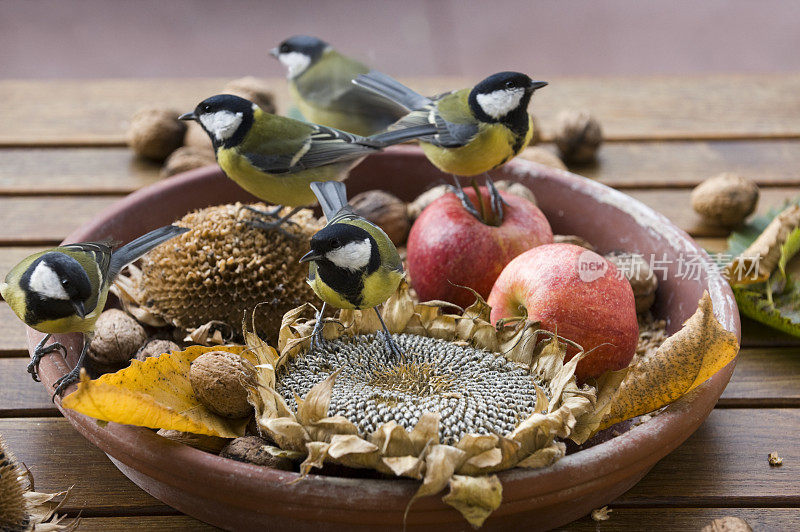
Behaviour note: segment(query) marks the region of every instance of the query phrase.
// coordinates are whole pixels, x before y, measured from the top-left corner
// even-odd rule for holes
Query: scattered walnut
[[[597,522],[609,520],[610,518],[610,513],[614,510],[607,508],[609,507],[605,506],[604,507],[592,510],[591,515],[592,519]]]
[[[149,357],[156,357],[162,354],[180,350],[180,346],[173,341],[162,339],[151,339],[144,344],[136,353],[135,358],[142,361]]]
[[[349,201],[356,212],[368,220],[374,223],[384,230],[395,245],[400,245],[405,242],[411,225],[404,201],[389,193],[381,190],[370,190],[357,195]]]
[[[501,180],[494,183],[497,189],[523,198],[528,200],[536,206],[537,202],[534,193],[525,185],[521,183],[505,180]]]
[[[408,216],[411,220],[415,220],[429,204],[450,191],[450,185],[442,184],[429,189],[418,196],[415,200],[408,204],[407,209]]]
[[[290,471],[294,469],[294,464],[290,458],[274,456],[270,453],[266,446],[269,442],[257,436],[243,436],[232,441],[220,452],[220,456],[243,462],[247,462],[262,466]]]
[[[783,461],[781,457],[779,456],[777,452],[771,452],[768,457],[769,465],[775,467],[781,466]]]
[[[263,111],[274,114],[277,110],[274,97],[269,85],[265,80],[250,76],[246,76],[231,81],[224,86],[222,92],[235,95],[246,99],[258,105]]]
[[[631,285],[634,293],[637,313],[642,313],[648,310],[654,302],[658,285],[657,279],[651,270],[647,261],[639,254],[616,251],[605,255],[606,259],[615,264],[619,271],[627,278]]]
[[[132,317],[121,310],[115,309],[110,309],[101,313],[95,324],[95,333],[90,343],[87,355],[93,360],[103,365],[113,365],[122,363],[131,359],[147,338],[144,328]]]
[[[720,518],[714,520],[709,524],[702,528],[702,532],[752,532],[752,529],[746,521],[738,517],[728,516]]]
[[[230,439],[218,437],[179,431],[175,430],[159,429],[157,432],[158,435],[177,442],[183,444],[211,453],[217,454],[229,443]]]
[[[128,143],[137,155],[158,161],[164,161],[169,155],[183,144],[186,130],[186,124],[178,119],[179,113],[173,110],[161,108],[146,108],[137,112],[132,119],[128,131]]]
[[[587,112],[582,110],[567,110],[561,112],[556,118],[557,123],[554,136],[554,140],[564,161],[581,164],[591,162],[595,157],[597,150],[602,142],[603,138],[601,126],[597,120]]]
[[[216,164],[216,158],[214,154],[213,149],[194,146],[183,146],[174,151],[167,159],[164,164],[161,171],[161,175],[166,177],[201,167]]]
[[[596,251],[595,247],[590,243],[586,240],[579,236],[575,235],[553,235],[553,243],[566,243],[575,245],[583,247],[592,251]]]
[[[715,225],[730,227],[738,225],[755,210],[759,197],[759,190],[756,184],[741,176],[730,173],[723,173],[706,180],[695,188],[691,194],[691,203],[693,208],[708,223]]]
[[[253,379],[252,372],[243,362],[240,356],[235,354],[221,351],[213,351],[201,355],[192,362],[190,368],[190,382],[193,390],[199,401],[207,408],[213,412],[225,417],[234,418],[240,418],[246,416],[252,412],[252,407],[247,401],[248,393],[243,383]]]
[[[563,161],[556,155],[546,148],[540,147],[529,147],[520,153],[519,157],[547,166],[563,170],[567,170],[567,168]]]

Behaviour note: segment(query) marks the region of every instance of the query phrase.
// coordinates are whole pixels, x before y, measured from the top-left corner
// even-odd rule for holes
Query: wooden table
[[[607,139],[596,165],[572,170],[624,191],[667,215],[710,250],[723,251],[725,232],[702,224],[689,206],[690,187],[723,170],[741,172],[762,186],[760,212],[800,193],[800,75],[725,76],[605,79],[558,79],[536,96],[533,109],[548,141],[556,113],[565,107],[587,108],[599,118]],[[219,91],[227,80],[0,81],[0,269],[4,273],[23,256],[57,242],[125,194],[159,180],[158,166],[135,159],[125,147],[124,135],[128,118],[143,105],[164,104],[186,112],[203,98]],[[742,347],[734,377],[710,417],[688,441],[658,464],[640,483],[612,503],[611,520],[597,524],[587,517],[565,528],[572,530],[637,528],[698,529],[714,518],[727,515],[744,517],[757,529],[800,530],[800,341],[745,320]],[[34,473],[39,491],[56,491],[74,484],[74,495],[64,509],[70,515],[82,514],[84,530],[211,529],[150,497],[123,476],[100,451],[88,443],[62,418],[40,384],[32,382],[25,371],[28,359],[23,328],[4,302],[0,302],[0,432],[11,449]],[[467,85],[463,79],[408,80],[426,92]],[[273,81],[281,110],[288,107],[284,80]],[[770,467],[766,455],[775,450],[784,460],[782,467]]]

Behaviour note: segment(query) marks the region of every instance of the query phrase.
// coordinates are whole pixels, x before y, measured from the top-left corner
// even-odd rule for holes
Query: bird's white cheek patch
[[[339,248],[328,253],[326,256],[333,264],[340,268],[347,269],[353,271],[365,268],[368,264],[371,257],[371,246],[369,238],[362,241],[351,242]]]
[[[279,54],[278,59],[288,70],[288,76],[290,79],[297,76],[307,69],[312,59],[308,55],[298,52],[289,52],[285,53]]]
[[[44,262],[40,262],[36,267],[30,276],[29,285],[31,290],[38,293],[47,298],[59,300],[69,300],[69,296],[64,289],[57,274],[48,266]]]
[[[212,113],[201,115],[200,120],[205,129],[213,134],[218,141],[223,141],[230,137],[236,130],[242,122],[243,116],[242,112],[235,113],[225,110]]]
[[[486,114],[496,119],[500,119],[518,106],[524,94],[524,89],[519,88],[513,89],[505,89],[499,90],[486,94],[478,94],[476,98],[478,103]]]

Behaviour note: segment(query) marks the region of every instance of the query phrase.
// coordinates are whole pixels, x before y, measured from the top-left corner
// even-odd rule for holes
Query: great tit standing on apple
[[[423,96],[383,73],[373,71],[355,78],[354,83],[405,107],[410,113],[394,124],[391,129],[428,126],[429,133],[419,138],[420,144],[429,161],[443,172],[461,176],[473,176],[487,172],[504,164],[520,153],[528,145],[533,133],[533,124],[527,109],[534,91],[547,85],[545,81],[535,81],[525,74],[505,71],[491,75],[473,87],[454,91],[430,98]],[[502,201],[487,173],[487,185],[492,195],[492,206],[502,218]],[[478,217],[477,211],[460,189],[456,180],[460,199],[468,210]]]
[[[291,213],[271,223],[256,224],[266,229],[277,228],[301,208],[315,203],[315,197],[309,186],[312,181],[342,180],[347,177],[347,172],[365,157],[388,146],[412,139],[424,132],[424,128],[412,127],[364,137],[321,125],[308,123],[268,113],[249,101],[234,95],[220,94],[209,98],[198,104],[194,111],[180,116],[181,120],[196,120],[211,138],[218,163],[227,176],[253,195],[279,206],[271,212],[255,211],[267,217],[276,217],[282,206],[294,207]]]
[[[360,135],[370,135],[384,130],[407,113],[403,107],[391,101],[353,85],[352,81],[357,75],[369,73],[369,67],[338,52],[325,42],[313,36],[298,35],[288,38],[269,52],[286,67],[290,94],[301,113],[308,121]]]
[[[322,316],[328,304],[341,309],[374,309],[383,328],[389,349],[402,360],[403,354],[392,338],[377,308],[396,291],[404,275],[403,265],[396,248],[389,237],[382,229],[355,213],[347,202],[346,187],[342,182],[313,182],[311,188],[318,199],[327,220],[327,225],[313,236],[310,244],[311,250],[301,258],[301,262],[310,262],[308,283],[323,302],[312,336],[312,350],[321,331]]]
[[[74,369],[56,381],[54,395],[60,395],[66,387],[78,379],[96,321],[103,309],[112,282],[123,268],[160,244],[189,230],[180,227],[169,225],[152,231],[113,251],[108,242],[87,242],[65,245],[39,252],[25,258],[10,271],[0,285],[0,293],[13,311],[27,326],[47,334],[35,349],[27,371],[38,381],[38,363],[43,356],[58,350],[67,351],[59,342],[44,346],[53,333],[84,332],[84,346]]]

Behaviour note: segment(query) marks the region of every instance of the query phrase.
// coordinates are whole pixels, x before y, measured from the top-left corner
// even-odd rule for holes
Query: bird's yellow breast
[[[371,274],[364,277],[364,286],[361,304],[357,307],[334,290],[321,279],[318,273],[314,274],[307,282],[320,299],[334,307],[344,309],[365,309],[374,307],[386,301],[397,289],[403,277],[403,273],[395,270],[390,270],[382,267]]]
[[[419,142],[425,154],[430,161],[443,172],[461,176],[471,176],[481,174],[499,166],[513,158],[526,147],[532,136],[531,118],[525,138],[520,140],[510,129],[501,124],[481,124],[479,131],[472,140],[463,146],[456,148],[446,148],[423,142]]]

